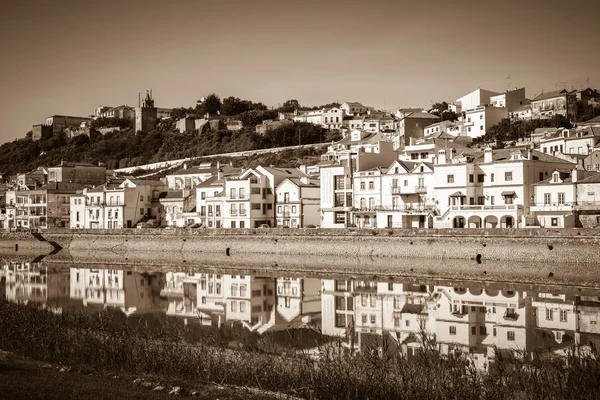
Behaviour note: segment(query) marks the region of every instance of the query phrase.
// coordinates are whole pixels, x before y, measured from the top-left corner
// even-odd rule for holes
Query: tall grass
[[[595,399],[600,392],[600,366],[595,349],[581,356],[574,348],[565,358],[544,360],[534,358],[527,361],[503,357],[500,352],[497,362],[485,373],[478,370],[469,358],[459,355],[442,356],[436,349],[435,343],[423,338],[423,352],[410,359],[397,352],[377,351],[352,354],[337,339],[321,345],[319,358],[306,355],[276,355],[254,350],[230,350],[214,341],[190,340],[191,335],[187,327],[170,325],[159,331],[146,331],[133,328],[120,319],[102,310],[92,316],[75,313],[56,314],[30,306],[0,302],[0,348],[35,359],[135,373],[150,373],[194,380],[256,387],[309,398],[332,399],[554,399]]]

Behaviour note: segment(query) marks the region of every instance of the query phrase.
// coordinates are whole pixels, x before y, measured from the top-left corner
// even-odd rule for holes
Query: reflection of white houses
[[[69,292],[69,275],[62,271],[48,271],[47,267],[40,263],[32,262],[9,262],[2,267],[2,274],[0,274],[0,279],[4,279],[4,298],[8,301],[27,304],[31,303],[45,306],[58,303],[62,299],[68,298]]]
[[[482,152],[465,152],[452,157],[444,150],[439,150],[437,162],[435,166],[435,194],[437,203],[442,215],[434,219],[434,227],[475,228],[488,227],[521,227],[523,216],[529,214],[530,199],[533,195],[533,184],[544,179],[556,169],[569,169],[573,167],[573,163],[536,151],[509,150],[511,149],[493,151],[489,148]]]
[[[168,272],[165,275],[165,280],[164,285],[161,289],[160,294],[161,298],[166,298],[167,304],[167,316],[183,317],[186,323],[188,318],[193,320],[198,319],[201,323],[210,324],[210,317],[205,314],[200,313],[198,309],[198,297],[199,283],[204,275],[200,273]]]
[[[159,275],[143,274],[137,272],[111,269],[70,268],[70,295],[72,299],[81,299],[84,306],[93,306],[117,308],[129,315],[134,313],[151,312],[156,311],[156,299],[162,283]]]
[[[275,324],[275,308],[274,279],[244,275],[225,275],[209,273],[202,276],[197,293],[198,303],[197,307],[202,315],[208,315],[219,325],[225,322],[239,322],[248,330],[263,333],[270,329]]]
[[[319,321],[321,316],[321,282],[319,279],[303,278],[288,278],[282,277],[276,279],[276,308],[278,315],[282,317],[286,326],[298,326],[313,325]]]

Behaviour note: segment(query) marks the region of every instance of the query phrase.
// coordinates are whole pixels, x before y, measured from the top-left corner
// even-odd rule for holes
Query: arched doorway
[[[498,218],[495,216],[491,215],[484,218],[484,227],[487,228],[497,228],[498,226]]]
[[[513,217],[511,216],[503,216],[500,221],[500,224],[502,228],[514,228],[515,226],[515,221]]]
[[[458,216],[453,218],[453,228],[464,228],[465,226],[465,218],[460,216]]]
[[[477,216],[470,216],[468,220],[468,228],[481,228],[481,217]]]

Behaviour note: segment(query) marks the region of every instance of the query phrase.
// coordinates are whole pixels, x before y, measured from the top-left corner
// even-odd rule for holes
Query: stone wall
[[[575,229],[565,230],[537,229],[508,230],[504,229],[420,230],[354,230],[294,229],[198,230],[133,229],[118,231],[88,230],[76,232],[56,229],[43,232],[43,236],[71,251],[114,252],[121,254],[140,252],[155,252],[159,257],[161,252],[203,253],[231,255],[254,254],[272,254],[294,256],[308,255],[312,256],[372,259],[376,258],[389,259],[407,258],[412,259],[459,259],[480,262],[488,260],[561,264],[578,263],[600,264],[600,232],[596,230]]]

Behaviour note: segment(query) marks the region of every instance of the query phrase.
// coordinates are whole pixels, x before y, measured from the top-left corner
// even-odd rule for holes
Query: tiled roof
[[[424,119],[436,119],[440,118],[436,115],[425,112],[413,112],[405,117],[405,119],[413,118]]]
[[[564,88],[563,90],[559,90],[543,93],[534,98],[533,101],[539,101],[552,98],[558,97],[564,95],[568,93]]]
[[[598,116],[596,117],[591,119],[587,121],[579,122],[579,124],[593,124],[597,123],[600,124],[600,116]]]
[[[589,173],[589,176],[585,177],[585,174],[583,179],[579,180],[578,183],[600,183],[600,174],[599,172],[585,171],[585,173]]]
[[[161,192],[158,199],[161,199],[172,200],[183,199],[183,191],[181,190],[176,190],[172,191]]]
[[[530,110],[532,108],[531,104],[526,104],[528,105],[523,105],[515,109],[513,112],[522,111]]]

